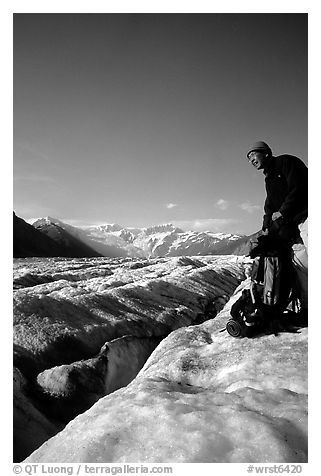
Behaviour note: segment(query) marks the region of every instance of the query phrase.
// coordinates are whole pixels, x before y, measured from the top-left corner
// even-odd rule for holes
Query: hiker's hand
[[[267,229],[262,230],[260,231],[258,236],[267,236],[269,232],[269,230]]]
[[[282,214],[278,211],[279,212],[274,212],[272,215],[272,221],[275,221],[280,218],[283,218]]]

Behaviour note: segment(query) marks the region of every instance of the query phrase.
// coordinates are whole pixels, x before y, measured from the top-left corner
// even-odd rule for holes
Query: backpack
[[[244,289],[241,296],[233,305],[231,309],[231,318],[226,325],[226,329],[231,336],[236,337],[251,337],[270,328],[274,322],[281,320],[285,312],[292,312],[288,309],[289,303],[293,302],[293,313],[297,302],[295,294],[296,287],[294,270],[292,264],[292,251],[291,247],[285,245],[283,241],[267,236],[261,236],[258,240],[258,245],[250,252],[250,257],[254,259],[252,268],[250,285],[249,289]]]

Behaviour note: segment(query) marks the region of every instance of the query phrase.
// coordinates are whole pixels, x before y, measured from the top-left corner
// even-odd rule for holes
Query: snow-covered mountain
[[[72,246],[72,238],[82,243],[88,247],[93,251],[92,256],[119,257],[129,256],[128,255],[127,251],[118,246],[117,240],[105,240],[95,239],[95,237],[91,237],[91,234],[81,228],[75,227],[63,222],[58,219],[50,217],[47,217],[36,220],[33,224],[35,228],[48,236],[55,241],[64,246],[68,245]],[[116,230],[118,226],[112,226],[110,224],[108,230]],[[110,234],[109,231],[102,231],[103,234]],[[100,231],[98,230],[98,236]]]
[[[54,230],[57,226],[85,243],[96,251],[104,256],[153,257],[190,256],[201,256],[212,254],[232,254],[232,249],[235,244],[245,238],[239,235],[207,232],[185,231],[171,224],[158,225],[146,228],[125,228],[118,224],[104,224],[96,226],[78,227],[74,227],[54,218],[48,217],[36,221],[33,226],[55,239],[55,234]]]
[[[89,257],[102,256],[85,243],[57,224],[53,225],[49,220],[43,220],[38,228],[27,223],[22,219],[18,217],[13,212],[13,254],[14,258],[36,257]]]

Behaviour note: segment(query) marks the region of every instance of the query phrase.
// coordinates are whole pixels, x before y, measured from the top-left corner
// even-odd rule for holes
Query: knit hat
[[[253,144],[247,153],[247,157],[249,157],[249,154],[254,151],[257,151],[266,152],[270,155],[272,155],[272,152],[268,144],[262,141],[258,141]]]

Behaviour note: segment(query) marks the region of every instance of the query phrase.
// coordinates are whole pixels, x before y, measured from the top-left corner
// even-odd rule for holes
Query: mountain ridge
[[[171,223],[139,228],[135,227],[124,227],[117,223],[86,226],[74,226],[49,216],[38,219],[31,224],[27,223],[21,218],[17,217],[14,212],[14,225],[13,229],[14,241],[14,258],[31,257],[113,257],[144,258],[186,256],[226,255],[230,254],[245,255],[249,253],[252,241],[256,238],[258,232],[250,236],[208,231],[185,231]]]
[[[13,212],[13,258],[38,257],[88,257],[101,256],[74,238],[69,236],[66,231],[56,227],[56,235],[52,236],[27,223],[21,218],[16,216],[15,212]],[[62,240],[57,239],[58,234],[61,230]]]
[[[216,233],[209,231],[184,231],[170,223],[141,228],[135,227],[126,228],[116,223],[77,227],[67,224],[56,218],[46,217],[35,221],[32,225],[38,230],[54,238],[54,228],[58,226],[93,249],[102,256],[120,257],[120,256],[148,258],[152,257],[191,256],[201,256],[215,254],[245,254],[249,252],[250,241],[256,234],[250,236],[227,233]]]

